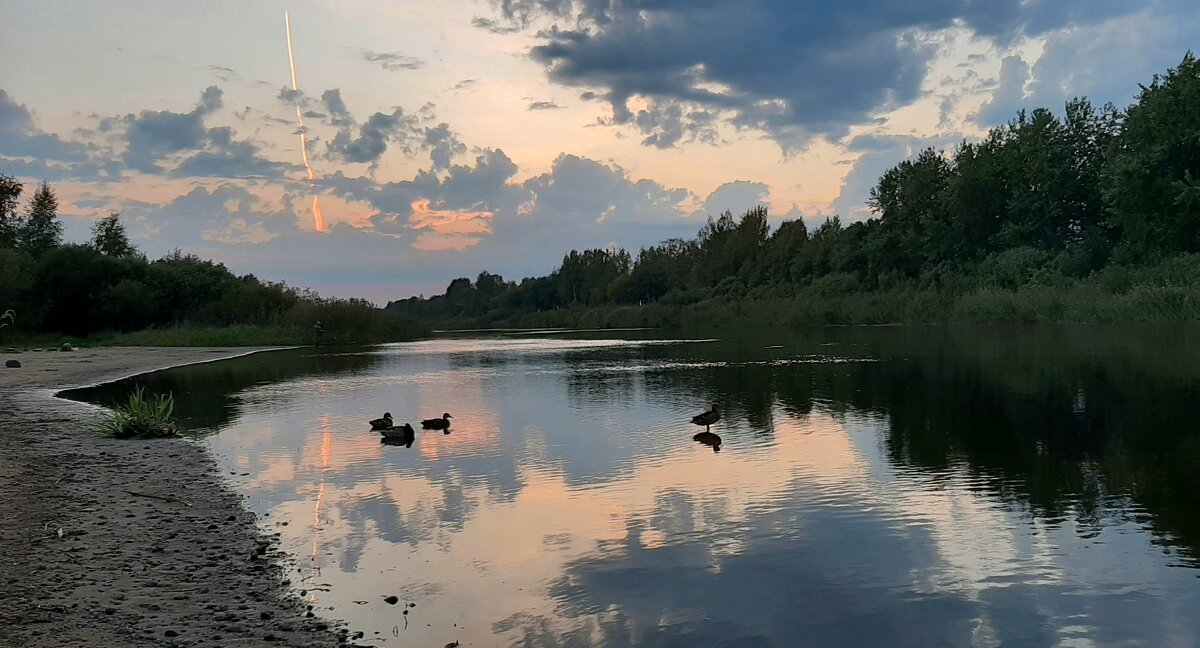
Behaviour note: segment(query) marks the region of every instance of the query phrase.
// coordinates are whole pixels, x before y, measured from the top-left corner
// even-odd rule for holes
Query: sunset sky
[[[377,302],[441,291],[451,279],[489,270],[513,279],[552,271],[567,250],[618,245],[634,250],[672,236],[692,236],[707,216],[767,204],[774,220],[802,218],[811,225],[835,213],[850,221],[867,218],[866,193],[882,171],[925,146],[950,147],[1010,118],[1019,107],[1060,107],[1071,95],[1127,106],[1139,88],[1200,44],[1200,14],[1192,0],[873,0],[843,3],[805,0],[439,0],[426,2],[357,0],[156,2],[5,0],[0,48],[0,171],[29,183],[48,179],[58,191],[68,240],[84,241],[93,218],[119,210],[135,243],[152,258],[178,247],[225,263],[236,272]],[[284,14],[290,13],[298,91],[292,89]],[[300,144],[304,132],[314,180],[308,180]],[[319,231],[313,198],[318,197],[325,231]]]

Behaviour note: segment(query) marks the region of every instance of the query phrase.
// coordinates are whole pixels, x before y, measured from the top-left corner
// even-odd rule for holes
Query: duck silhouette
[[[705,431],[694,435],[693,440],[707,446],[711,446],[714,452],[719,452],[722,441],[721,437],[717,434]]]
[[[385,412],[382,418],[374,419],[369,422],[372,430],[385,430],[393,428],[394,424],[392,416],[390,413]]]
[[[695,416],[691,419],[691,422],[696,425],[701,425],[705,426],[707,432],[710,426],[720,420],[721,416],[718,405],[714,404],[710,410]]]
[[[451,414],[445,412],[442,417],[422,420],[421,424],[423,429],[432,430],[441,430],[448,431],[450,424],[449,419],[453,418]]]
[[[410,424],[406,423],[403,425],[381,430],[381,443],[389,445],[403,445],[410,448],[415,438],[415,430]]]

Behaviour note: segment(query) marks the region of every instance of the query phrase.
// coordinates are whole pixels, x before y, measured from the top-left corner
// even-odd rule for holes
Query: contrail
[[[299,127],[302,157],[303,163],[307,171],[307,177],[311,186],[316,177],[310,164],[307,148],[307,140],[300,100],[293,49],[289,14],[285,10],[285,22],[292,87],[294,93],[296,110]],[[326,231],[318,197],[314,192],[312,211],[314,218],[315,231],[322,232]]]

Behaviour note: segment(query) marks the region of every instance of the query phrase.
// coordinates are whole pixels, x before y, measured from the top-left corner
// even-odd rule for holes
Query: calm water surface
[[[708,339],[665,339],[652,332],[485,334],[371,348],[280,352],[150,374],[135,381],[177,394],[179,412],[297,561],[293,580],[320,612],[345,620],[380,646],[440,646],[454,639],[474,646],[995,646],[1200,646],[1200,327],[1076,327],[836,328]],[[451,434],[419,430],[412,448],[383,445],[365,423],[386,411],[405,422],[453,413]],[[694,442],[689,418],[715,402],[723,407],[720,452]],[[126,382],[85,395],[102,402],[129,389]],[[382,599],[393,594],[417,607],[389,606]]]

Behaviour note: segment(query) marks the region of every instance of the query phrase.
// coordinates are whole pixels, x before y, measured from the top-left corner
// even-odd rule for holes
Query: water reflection
[[[1200,438],[1193,424],[1200,402],[1200,329],[1193,327],[824,329],[806,334],[692,341],[654,340],[648,332],[598,340],[580,336],[445,339],[322,358],[307,351],[282,356],[295,370],[264,378],[255,364],[212,382],[194,368],[151,375],[158,389],[174,386],[196,422],[225,421],[208,442],[259,512],[269,513],[294,555],[309,557],[304,583],[311,601],[386,643],[557,646],[614,645],[1093,645],[1127,643],[1188,645],[1200,631],[1192,610],[1200,603],[1200,510],[1193,497],[1200,468]],[[450,408],[454,434],[419,429],[398,449],[364,428],[362,411],[392,411],[399,423]],[[706,437],[688,423],[698,408],[716,402],[722,416]],[[389,594],[415,602],[400,640],[391,638],[401,610],[377,602]]]

